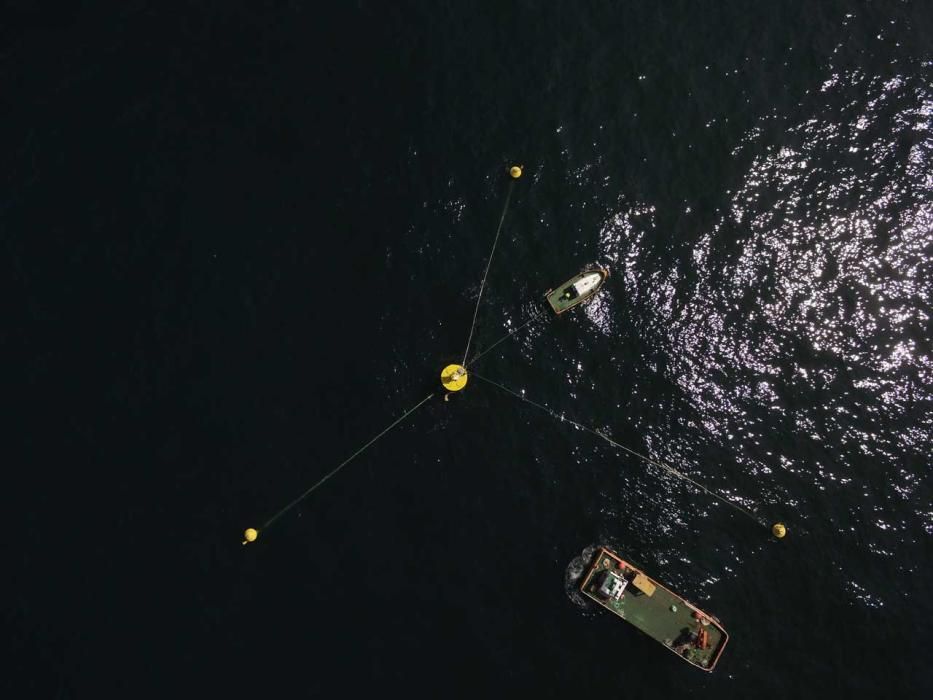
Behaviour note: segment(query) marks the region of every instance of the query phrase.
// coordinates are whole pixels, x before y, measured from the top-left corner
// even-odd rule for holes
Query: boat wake
[[[581,593],[580,588],[583,578],[596,553],[599,548],[599,544],[590,544],[578,555],[569,562],[565,570],[565,592],[572,603],[587,615],[595,616],[598,612],[586,596]]]

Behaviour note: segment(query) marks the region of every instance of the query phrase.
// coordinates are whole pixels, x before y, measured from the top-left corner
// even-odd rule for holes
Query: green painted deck
[[[547,292],[545,296],[552,308],[558,315],[586,301],[591,298],[598,292],[608,275],[608,272],[601,268],[596,267],[586,269],[563,284]],[[565,294],[569,291],[573,293],[571,289],[574,283],[575,283],[586,275],[595,272],[599,272],[602,276],[602,280],[598,287],[582,296],[573,296],[568,298]]]
[[[711,671],[728,639],[728,634],[713,618],[649,577],[643,572],[607,550],[602,549],[597,556],[581,587],[583,593],[627,621],[652,638],[663,644],[671,651],[704,670]],[[605,600],[598,592],[600,578],[599,573],[606,570],[622,573],[629,582],[621,600]],[[694,616],[695,611],[710,621],[708,625],[703,626],[709,634],[709,648],[700,650],[688,638],[689,633],[695,632],[702,626]],[[645,576],[657,587],[652,596],[639,592],[630,581],[637,572]],[[676,611],[672,611],[672,606],[676,606]]]

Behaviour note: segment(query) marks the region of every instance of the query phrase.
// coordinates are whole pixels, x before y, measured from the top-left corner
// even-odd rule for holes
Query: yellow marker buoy
[[[253,528],[249,528],[244,531],[244,541],[241,543],[244,545],[248,543],[253,542],[258,538],[258,530]]]
[[[775,523],[771,529],[773,535],[777,538],[784,538],[786,534],[786,526],[782,523]]]
[[[515,165],[510,168],[509,173],[513,179],[517,179],[521,177],[522,173],[522,166]]]
[[[466,386],[468,378],[467,370],[462,365],[452,364],[445,367],[441,373],[441,380],[443,387],[449,391],[458,391],[462,389]]]

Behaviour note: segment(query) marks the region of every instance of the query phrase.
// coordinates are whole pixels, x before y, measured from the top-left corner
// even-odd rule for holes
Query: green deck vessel
[[[598,552],[593,563],[582,584],[581,591],[587,596],[624,619],[686,661],[705,671],[713,670],[728,640],[728,635],[717,618],[704,612],[649,577],[644,572],[603,547]]]
[[[590,299],[600,288],[609,274],[606,269],[596,266],[592,266],[584,270],[563,284],[547,292],[545,296],[550,305],[558,315]]]

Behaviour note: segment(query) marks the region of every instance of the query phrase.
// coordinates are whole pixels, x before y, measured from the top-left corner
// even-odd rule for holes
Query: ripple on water
[[[875,77],[855,71],[833,73],[802,111],[807,113],[770,144],[761,125],[751,129],[732,154],[748,163],[737,189],[691,250],[690,271],[658,263],[645,241],[656,226],[653,206],[628,203],[606,218],[599,232],[600,255],[617,275],[611,295],[587,308],[586,318],[607,336],[618,335],[622,307],[629,326],[651,333],[631,396],[655,397],[640,415],[630,416],[652,457],[669,463],[713,486],[747,509],[774,503],[796,514],[798,531],[819,530],[828,524],[837,535],[857,531],[859,545],[879,560],[933,532],[927,464],[933,441],[933,354],[929,338],[933,275],[933,180],[931,173],[933,102],[929,85],[913,77]],[[633,524],[674,538],[692,528],[683,518],[684,503],[667,477],[654,475],[652,485],[633,483],[627,494],[607,494],[607,518],[625,511]],[[873,608],[884,602],[850,576],[844,586],[852,600]],[[685,399],[684,411],[669,397],[657,404],[657,375],[667,376]],[[565,381],[574,393],[582,379],[571,368]],[[712,506],[700,504],[690,517],[709,518]]]
[[[757,475],[762,491],[810,504],[800,517],[831,520],[838,532],[859,521],[865,546],[876,556],[887,557],[919,526],[930,533],[929,490],[926,473],[917,473],[932,447],[933,355],[929,344],[930,300],[933,296],[933,183],[930,172],[932,110],[929,87],[914,79],[879,79],[856,74],[832,76],[821,92],[828,102],[840,85],[858,85],[864,97],[847,108],[848,122],[833,113],[805,118],[787,130],[786,145],[762,143],[761,129],[752,130],[746,139],[757,151],[728,206],[692,251],[696,283],[689,289],[675,270],[653,277],[652,303],[672,364],[672,374],[696,416],[685,443],[702,445],[704,432],[714,442],[732,444],[735,471],[726,481],[741,482],[741,473]],[[658,427],[649,437],[659,456],[695,466],[701,457]],[[882,604],[851,581],[849,593],[867,606]],[[824,507],[842,491],[856,503],[849,509]],[[796,478],[775,483],[782,473]],[[785,444],[768,438],[779,434]]]

